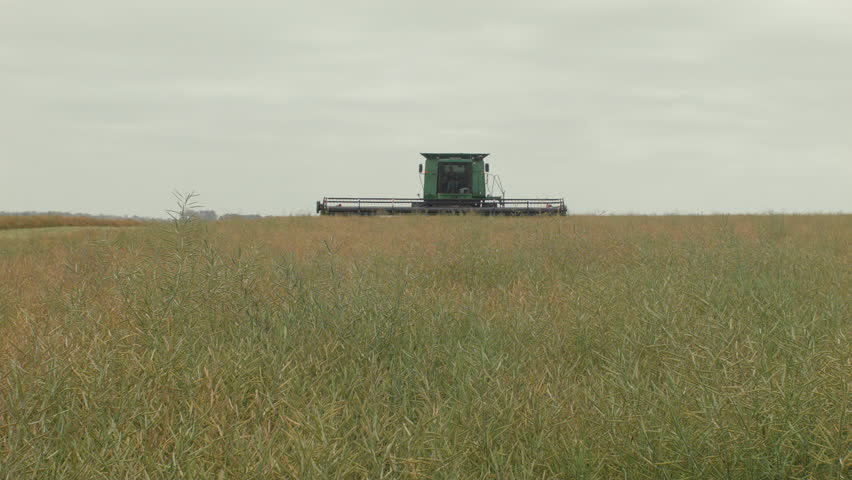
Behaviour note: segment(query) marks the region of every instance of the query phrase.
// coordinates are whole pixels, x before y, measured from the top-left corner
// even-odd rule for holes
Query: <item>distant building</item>
[[[225,214],[218,218],[220,220],[243,219],[259,219],[264,218],[258,214],[236,214],[230,213],[232,214]]]
[[[219,218],[215,211],[211,210],[194,210],[190,212],[192,216],[201,220],[210,221],[215,221]]]

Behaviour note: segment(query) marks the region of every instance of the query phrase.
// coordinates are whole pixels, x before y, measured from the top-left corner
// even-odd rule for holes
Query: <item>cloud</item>
[[[100,0],[51,4],[15,1],[0,5],[0,163],[11,175],[0,177],[0,202],[7,210],[55,209],[155,215],[167,208],[172,188],[198,190],[212,209],[270,213],[307,211],[321,195],[412,195],[419,186],[415,171],[419,151],[491,151],[493,167],[517,195],[564,195],[574,211],[666,211],[851,210],[848,188],[852,142],[844,130],[852,110],[852,65],[845,59],[852,46],[852,16],[846,1],[719,2],[649,1],[428,2],[371,1],[298,4],[267,1],[153,1],[137,4]]]

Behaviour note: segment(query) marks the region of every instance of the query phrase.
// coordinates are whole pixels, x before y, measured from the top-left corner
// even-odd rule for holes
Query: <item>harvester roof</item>
[[[421,155],[428,159],[445,160],[451,159],[470,160],[482,160],[490,154],[487,153],[421,153]]]

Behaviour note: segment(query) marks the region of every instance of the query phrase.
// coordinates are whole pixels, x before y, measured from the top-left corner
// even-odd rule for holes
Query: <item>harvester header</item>
[[[499,177],[490,173],[490,166],[483,161],[489,153],[420,153],[426,161],[418,166],[423,187],[422,198],[359,197],[326,197],[317,202],[317,212],[324,215],[356,215],[439,214],[456,214],[473,212],[485,215],[567,215],[567,209],[562,198],[507,199]],[[499,195],[494,194],[495,189],[499,189]]]

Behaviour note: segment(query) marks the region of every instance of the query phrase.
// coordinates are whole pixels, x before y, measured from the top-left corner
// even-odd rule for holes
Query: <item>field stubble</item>
[[[47,236],[25,242],[0,237],[0,478],[697,478],[845,478],[850,461],[850,216],[791,216],[493,218],[290,218],[204,223],[179,217],[177,222],[131,230]]]

